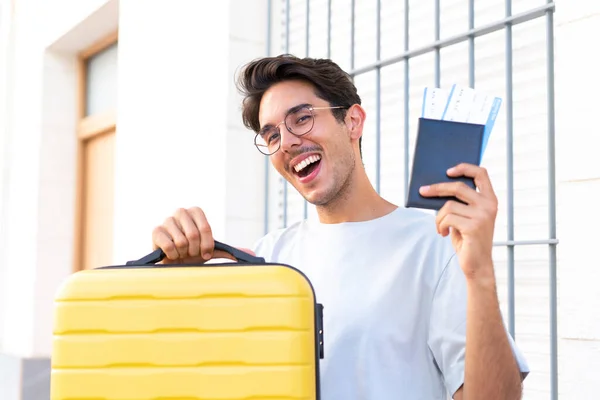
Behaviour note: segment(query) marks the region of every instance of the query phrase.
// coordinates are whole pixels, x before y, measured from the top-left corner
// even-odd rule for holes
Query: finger
[[[195,207],[189,210],[191,216],[194,222],[197,227],[200,234],[200,251],[204,259],[207,260],[211,259],[213,257],[214,245],[214,240],[211,227],[210,226],[203,211],[199,207]]]
[[[448,176],[452,177],[456,177],[463,176],[473,178],[476,186],[483,195],[487,197],[495,196],[491,182],[489,176],[487,169],[479,166],[467,163],[461,163],[447,171]]]
[[[445,228],[442,228],[441,223],[448,215],[454,215],[462,217],[469,219],[475,215],[475,210],[471,207],[462,203],[452,200],[448,200],[444,205],[439,211],[436,216],[436,225],[438,232],[444,236],[448,235],[449,231]]]
[[[188,256],[193,257],[200,255],[200,232],[193,219],[190,215],[187,210],[183,209],[179,209],[176,213],[176,217],[186,237],[188,245],[187,250]]]
[[[472,222],[472,219],[458,215],[454,214],[447,214],[438,222],[438,230],[442,236],[447,236],[450,232],[451,228],[456,230],[462,234],[469,231],[469,227]]]
[[[420,192],[423,196],[430,197],[438,197],[453,196],[463,201],[468,204],[476,203],[480,195],[474,190],[461,181],[455,181],[453,182],[449,182],[439,183],[421,187]]]
[[[179,255],[175,245],[171,236],[163,226],[158,226],[160,227],[155,228],[152,235],[153,239],[153,246],[155,250],[159,248],[163,251],[168,259],[173,260],[178,259]]]
[[[472,207],[453,200],[448,200],[444,205],[439,211],[436,216],[436,225],[440,226],[439,225],[443,218],[450,214],[456,215],[467,218],[472,218],[475,213]]]
[[[183,232],[181,226],[177,222],[174,217],[168,217],[163,225],[171,237],[176,248],[178,254],[178,258],[184,259],[187,255],[188,249],[188,241]]]

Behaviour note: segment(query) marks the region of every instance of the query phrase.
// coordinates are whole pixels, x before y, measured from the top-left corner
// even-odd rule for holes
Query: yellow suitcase
[[[165,256],[158,250],[141,259],[118,266],[107,266],[75,273],[66,280],[56,295],[51,378],[51,400],[267,400],[319,400],[319,362],[323,357],[323,306],[318,303],[309,279],[296,269],[287,265],[269,263],[217,241],[215,248],[231,253],[238,261],[200,265],[169,265],[155,264]]]

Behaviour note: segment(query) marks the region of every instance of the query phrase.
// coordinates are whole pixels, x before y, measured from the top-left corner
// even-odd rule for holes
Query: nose
[[[281,150],[288,153],[294,148],[292,147],[300,146],[301,142],[301,138],[293,134],[284,126],[280,127],[281,143]]]

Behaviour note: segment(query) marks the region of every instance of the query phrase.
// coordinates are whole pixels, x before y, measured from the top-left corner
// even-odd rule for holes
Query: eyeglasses
[[[257,148],[262,154],[271,155],[277,152],[280,148],[281,144],[279,126],[284,123],[288,131],[298,137],[305,135],[313,129],[315,117],[313,110],[349,108],[345,106],[312,107],[314,106],[304,104],[293,108],[289,111],[284,120],[275,126],[267,126],[256,134],[254,143]]]

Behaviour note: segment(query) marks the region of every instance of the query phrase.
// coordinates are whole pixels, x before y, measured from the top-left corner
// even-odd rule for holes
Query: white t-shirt
[[[324,304],[324,346],[325,358],[321,360],[321,386],[322,400],[393,400],[401,399],[445,400],[463,384],[466,325],[466,282],[450,241],[437,233],[433,216],[420,211],[401,207],[387,215],[371,221],[334,224],[322,224],[317,221],[304,221],[266,235],[255,245],[255,252],[269,262],[284,263],[299,269],[311,280],[319,303]],[[530,372],[526,361],[511,339],[513,350],[523,373]]]

